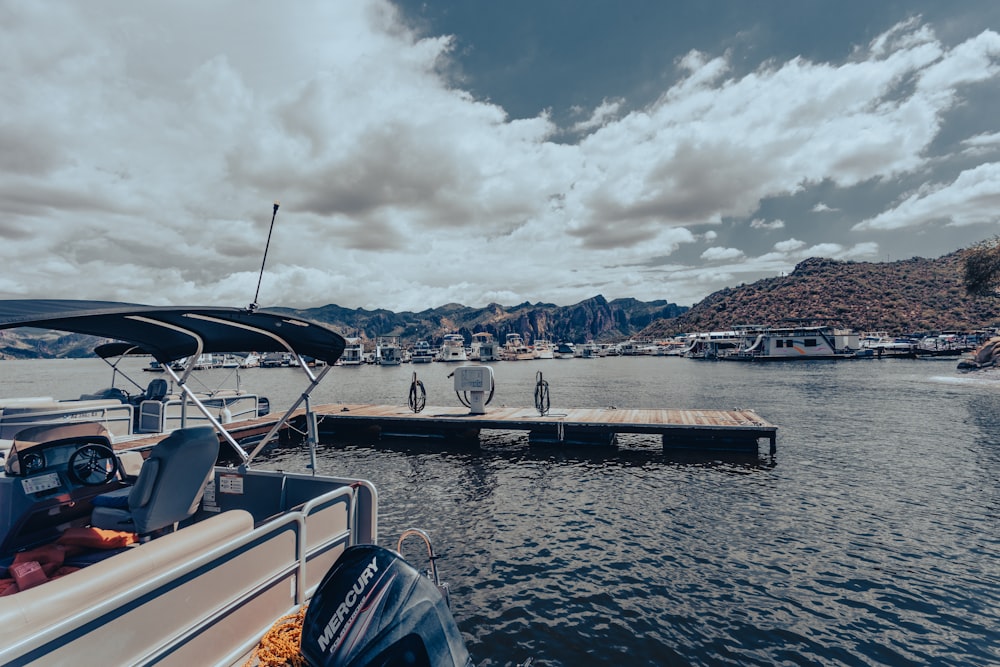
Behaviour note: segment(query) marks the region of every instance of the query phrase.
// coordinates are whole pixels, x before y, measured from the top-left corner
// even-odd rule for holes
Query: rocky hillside
[[[936,259],[917,258],[887,263],[850,262],[816,258],[804,260],[787,276],[766,279],[713,293],[678,318],[660,320],[644,330],[643,335],[658,337],[691,331],[724,330],[740,324],[778,325],[791,319],[809,320],[816,323],[850,327],[860,331],[882,330],[894,333],[976,329],[1000,324],[1000,299],[968,296],[963,283],[965,249]]]
[[[93,348],[101,341],[93,337],[79,334],[62,334],[41,330],[26,329],[14,331],[6,330],[0,332],[0,358],[22,359],[35,358],[76,358],[93,356]]]
[[[584,341],[590,339],[601,341],[620,340],[636,334],[657,320],[676,318],[688,309],[662,300],[646,302],[631,299],[618,299],[610,301],[599,295],[571,306],[527,302],[509,308],[494,303],[482,308],[473,308],[456,304],[451,304],[418,312],[395,312],[384,310],[347,309],[334,305],[311,309],[289,311],[301,317],[332,324],[347,335],[359,335],[364,338],[374,339],[380,336],[399,336],[406,344],[421,339],[439,343],[444,334],[456,332],[463,334],[469,342],[472,333],[484,331],[491,333],[502,342],[507,333],[518,333],[529,343],[538,339]]]

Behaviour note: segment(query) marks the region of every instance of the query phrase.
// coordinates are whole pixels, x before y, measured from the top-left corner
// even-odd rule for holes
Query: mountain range
[[[308,309],[267,308],[302,318],[329,324],[346,336],[361,338],[372,343],[380,337],[398,337],[404,345],[411,345],[418,340],[427,340],[436,346],[447,333],[460,333],[470,342],[472,333],[486,331],[502,342],[508,333],[518,333],[529,343],[539,339],[581,341],[586,340],[615,341],[629,338],[656,321],[674,319],[688,309],[662,300],[646,302],[628,298],[608,301],[601,294],[570,306],[526,302],[509,308],[495,303],[482,308],[450,304],[417,312],[395,312],[387,310],[348,309],[334,304]],[[55,334],[50,332],[15,330],[0,332],[0,355],[10,358],[71,357],[87,357],[99,341],[88,336]]]
[[[509,308],[493,302],[482,308],[474,308],[454,303],[418,312],[395,313],[387,310],[348,309],[333,305],[310,309],[286,311],[299,317],[332,324],[346,335],[371,340],[387,336],[398,337],[405,344],[427,339],[431,344],[439,343],[445,334],[461,333],[469,343],[472,333],[489,332],[502,343],[508,333],[519,333],[529,344],[538,339],[583,341],[591,339],[601,341],[622,340],[634,335],[657,321],[674,319],[685,312],[687,308],[662,300],[647,302],[627,298],[608,301],[604,296],[599,295],[570,306],[526,302]]]
[[[528,302],[509,307],[493,303],[479,309],[454,303],[417,312],[342,308],[333,304],[311,309],[275,309],[300,317],[330,324],[346,336],[356,336],[373,343],[379,337],[398,337],[406,345],[422,339],[437,345],[445,334],[459,332],[469,341],[472,333],[486,331],[502,342],[507,333],[518,333],[529,343],[539,339],[608,342],[636,337],[661,338],[687,332],[728,329],[741,324],[781,325],[792,321],[841,326],[863,331],[884,331],[895,333],[971,330],[1000,325],[1000,298],[968,296],[963,281],[966,249],[934,259],[919,258],[883,263],[855,262],[818,258],[805,259],[789,274],[717,291],[690,308],[661,300],[646,302],[628,298],[609,300],[599,295],[570,306]],[[98,340],[85,336],[36,331],[0,331],[0,356],[11,358],[66,357],[89,356]]]

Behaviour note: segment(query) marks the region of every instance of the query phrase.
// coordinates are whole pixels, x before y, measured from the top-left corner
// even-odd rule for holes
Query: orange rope
[[[305,606],[296,613],[279,618],[265,634],[258,645],[254,650],[244,667],[281,667],[288,665],[295,667],[305,667],[305,659],[300,650],[302,626],[306,612]]]

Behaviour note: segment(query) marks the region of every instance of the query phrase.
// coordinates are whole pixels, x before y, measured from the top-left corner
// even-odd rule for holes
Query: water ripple
[[[362,442],[324,445],[318,463],[322,472],[373,480],[380,492],[381,542],[391,546],[404,527],[428,528],[441,557],[438,570],[451,585],[453,610],[478,666],[514,665],[533,655],[538,666],[620,665],[1000,665],[1000,385],[948,380],[940,365],[906,360],[765,366],[624,358],[615,360],[549,362],[544,371],[556,406],[601,406],[610,402],[638,407],[725,408],[747,404],[779,426],[777,457],[693,457],[666,453],[650,438],[626,437],[617,452],[532,450],[521,435],[490,433],[474,451]],[[315,402],[404,401],[411,371],[372,367],[333,372],[336,379]],[[530,406],[536,364],[497,364],[498,402]],[[419,372],[437,405],[454,396],[438,365]],[[270,461],[284,468],[305,470],[302,451],[275,449]],[[285,374],[264,370],[244,376],[244,387],[264,377],[275,390]],[[62,382],[78,362],[65,361],[51,374]],[[301,390],[299,379],[289,384],[288,397]],[[271,391],[272,404],[278,409],[282,398]]]

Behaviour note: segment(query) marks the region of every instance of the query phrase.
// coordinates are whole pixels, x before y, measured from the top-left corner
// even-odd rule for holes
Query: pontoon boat
[[[303,631],[303,649],[312,664],[391,664],[403,654],[416,658],[412,664],[472,665],[462,639],[435,586],[417,585],[397,553],[377,548],[377,492],[367,480],[315,475],[316,428],[308,397],[344,351],[345,340],[326,326],[277,313],[251,309],[157,307],[103,302],[41,301],[0,301],[0,328],[37,327],[117,339],[150,352],[203,415],[202,425],[182,427],[140,448],[124,450],[114,444],[107,428],[96,422],[33,426],[15,434],[0,480],[0,665],[92,664],[97,665],[233,665],[246,663],[262,635],[281,617],[302,609],[316,593],[319,603],[309,607]],[[179,358],[197,359],[201,353],[252,350],[310,356],[327,364],[317,371],[300,362],[307,388],[261,441],[249,452],[188,386],[191,367],[177,373],[170,365]],[[300,406],[305,407],[312,475],[263,470],[253,465],[256,457]],[[236,456],[233,465],[218,465],[220,444]]]
[[[164,378],[156,377],[144,387],[117,368],[119,362],[128,356],[149,354],[143,348],[132,344],[116,342],[97,345],[93,353],[111,366],[113,372],[110,386],[72,399],[57,399],[49,396],[0,398],[0,451],[10,446],[10,439],[21,430],[33,426],[62,425],[68,422],[97,421],[107,429],[113,442],[125,441],[144,434],[165,433],[180,427],[185,418],[187,425],[206,423],[191,401],[184,399],[183,394]],[[257,418],[269,413],[269,399],[241,390],[238,385],[235,389],[201,390],[197,395],[202,404],[221,421],[227,423]],[[119,376],[134,385],[129,390],[116,385]],[[155,362],[162,373],[165,365]]]

